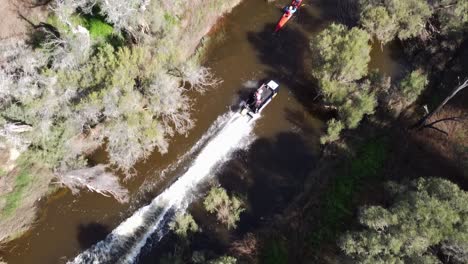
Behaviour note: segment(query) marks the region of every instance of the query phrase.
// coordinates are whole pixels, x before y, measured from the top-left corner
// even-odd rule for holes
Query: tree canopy
[[[440,263],[433,249],[447,247],[453,249],[457,246],[463,249],[449,251],[457,258],[466,260],[468,256],[468,203],[468,193],[462,190],[456,185],[446,180],[438,178],[419,178],[407,184],[390,183],[387,188],[392,196],[392,200],[388,208],[380,206],[371,206],[363,208],[359,216],[359,222],[364,228],[360,231],[349,232],[340,239],[339,244],[344,253],[361,263]]]
[[[245,210],[243,206],[243,202],[239,198],[235,196],[229,197],[225,189],[218,187],[212,187],[207,195],[204,200],[204,205],[206,210],[211,213],[216,213],[217,219],[229,228],[227,229],[236,228],[237,223],[240,219],[240,214]]]
[[[339,24],[331,24],[325,29],[311,40],[310,46],[312,51],[313,68],[312,75],[318,80],[320,92],[323,96],[324,102],[336,108],[339,120],[333,119],[329,122],[328,134],[321,138],[321,142],[325,143],[333,141],[339,138],[340,131],[345,128],[356,128],[363,117],[367,114],[372,114],[377,104],[374,92],[369,81],[364,79],[368,74],[368,64],[370,60],[370,35],[364,30],[357,28],[353,28],[349,30],[343,25]]]
[[[374,7],[365,7],[361,14],[360,22],[363,28],[371,34],[375,36],[383,45],[390,41],[393,40],[396,34],[398,26],[396,22],[392,16],[391,17],[386,8],[382,6],[378,6]]]
[[[439,32],[442,34],[446,34],[466,31],[468,24],[468,2],[463,0],[437,0],[433,1],[419,0],[360,0],[360,25],[384,44],[397,37],[401,40],[418,37],[427,37],[431,31]]]
[[[369,44],[370,38],[369,34],[365,31],[358,28],[353,28],[349,30],[344,25],[333,23],[317,35],[311,42],[310,46],[313,52],[312,62],[314,66],[312,72],[313,76],[320,80],[332,80],[344,83],[354,81],[360,79],[367,74],[371,48]]]
[[[403,100],[410,104],[417,100],[418,96],[422,93],[428,82],[427,74],[423,73],[422,70],[415,70],[408,74],[405,78],[401,80],[399,87],[402,95]]]
[[[437,1],[436,0],[438,13],[437,13],[439,20],[441,24],[441,28],[444,33],[461,32],[468,30],[468,1],[460,0],[441,0]]]
[[[174,29],[168,26],[167,21],[154,27],[160,39],[164,39],[167,43],[149,44],[151,38],[156,38],[156,32],[148,34],[134,30],[145,23],[146,8],[161,9],[154,1],[128,1],[124,4],[113,1],[85,0],[75,1],[66,0],[54,2],[50,21],[57,31],[54,35],[47,31],[36,48],[25,43],[0,42],[0,54],[3,59],[0,69],[0,124],[3,128],[13,123],[30,127],[29,132],[6,136],[6,140],[22,151],[27,150],[23,155],[28,161],[39,163],[53,170],[64,172],[68,170],[80,169],[86,166],[86,155],[105,143],[110,163],[128,173],[137,161],[145,158],[156,149],[163,154],[168,150],[168,138],[176,133],[185,134],[194,125],[190,113],[190,100],[184,91],[191,89],[200,91],[217,83],[207,69],[192,61],[183,61],[177,57],[178,51],[169,49],[168,42],[175,41]],[[105,38],[93,38],[87,28],[93,29],[94,34],[109,36],[109,30],[124,31],[145,39],[138,45],[114,45]],[[90,17],[96,5],[102,17]]]
[[[176,214],[175,218],[169,225],[170,229],[176,234],[180,237],[184,238],[188,238],[187,237],[189,233],[193,233],[199,231],[199,228],[197,224],[193,218],[191,214],[185,213],[186,214],[181,213],[177,213],[179,214]]]
[[[433,9],[426,0],[360,0],[361,12],[361,23],[370,33],[374,35],[383,43],[385,43],[391,40],[396,36],[402,40],[422,35],[424,33],[426,23],[433,13]]]

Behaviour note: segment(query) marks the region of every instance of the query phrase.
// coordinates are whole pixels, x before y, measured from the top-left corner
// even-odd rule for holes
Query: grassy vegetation
[[[116,33],[112,25],[106,22],[104,17],[97,15],[92,16],[90,15],[83,15],[73,14],[70,20],[72,24],[76,26],[78,25],[82,26],[88,30],[91,38],[92,39],[99,42],[104,42],[112,44],[115,47],[121,45],[124,39],[120,33]],[[55,27],[63,30],[67,29],[67,26],[62,24],[56,16],[52,14],[48,17],[47,22]]]
[[[114,30],[112,26],[104,21],[102,18],[97,17],[85,16],[87,17],[83,17],[82,24],[83,26],[89,30],[90,34],[90,36],[94,39],[102,38],[104,39],[108,39],[114,32]]]
[[[176,16],[172,15],[171,14],[166,12],[164,15],[164,19],[166,22],[167,27],[173,27],[177,25],[178,25],[179,21],[179,20]]]
[[[261,263],[270,264],[287,264],[288,262],[288,252],[285,244],[282,240],[276,239],[274,239],[269,242],[263,250],[262,255],[262,259]]]
[[[30,185],[33,179],[30,174],[29,170],[23,168],[15,180],[15,185],[13,190],[9,193],[4,196],[5,201],[5,205],[2,210],[1,215],[3,217],[7,217],[14,213],[21,203],[21,201],[27,189]]]
[[[311,242],[316,248],[324,242],[335,241],[340,231],[347,227],[342,223],[351,217],[355,206],[353,199],[356,193],[358,193],[366,181],[380,178],[383,165],[387,158],[390,146],[386,138],[375,138],[364,143],[359,149],[356,156],[345,163],[339,171],[339,176],[334,179],[325,195],[323,202],[320,223],[320,229],[314,231],[311,236]]]

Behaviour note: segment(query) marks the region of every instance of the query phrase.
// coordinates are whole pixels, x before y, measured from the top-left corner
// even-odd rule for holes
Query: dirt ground
[[[49,1],[21,0],[0,0],[0,40],[3,39],[15,37],[22,38],[26,36],[30,25],[23,17],[33,23],[45,20],[48,8],[46,2]]]
[[[47,1],[37,0],[0,0],[0,41],[7,39],[22,39],[26,38],[31,28],[31,23],[35,24],[45,20],[48,12]],[[12,216],[0,219],[0,244],[25,232],[37,218],[36,211],[38,203],[49,190],[49,184],[52,174],[46,170],[35,168],[31,170],[34,184],[30,185],[24,193],[29,193],[22,200],[16,211]],[[3,198],[5,194],[13,191],[17,169],[7,148],[0,146],[0,168],[2,172],[0,179],[0,212],[5,202]],[[2,262],[0,257],[0,264]]]

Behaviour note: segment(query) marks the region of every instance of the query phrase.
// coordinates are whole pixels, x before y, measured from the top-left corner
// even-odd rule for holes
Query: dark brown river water
[[[130,189],[133,199],[129,204],[119,204],[115,200],[84,191],[78,197],[63,189],[44,206],[43,216],[29,233],[18,239],[3,249],[4,258],[9,264],[38,263],[64,263],[103,238],[142,205],[148,203],[171,183],[180,173],[171,173],[161,180],[161,171],[177,162],[202,136],[217,117],[236,108],[240,99],[261,81],[274,78],[280,85],[280,93],[264,110],[254,129],[256,138],[249,150],[235,155],[218,174],[219,181],[236,191],[245,192],[248,198],[250,211],[242,220],[241,229],[252,229],[258,224],[255,219],[274,213],[278,206],[288,202],[288,194],[296,190],[283,183],[291,181],[298,182],[313,169],[313,161],[319,150],[318,139],[322,133],[324,116],[314,106],[314,84],[308,73],[310,69],[307,62],[309,50],[309,38],[335,18],[333,10],[339,6],[339,0],[304,1],[304,5],[281,33],[273,34],[274,27],[281,15],[281,7],[290,1],[277,1],[269,4],[264,0],[245,0],[221,21],[210,38],[215,39],[207,50],[206,63],[223,82],[220,86],[201,95],[194,95],[194,109],[193,116],[197,119],[196,126],[187,136],[178,136],[173,139],[168,153],[162,156],[156,153],[136,166],[137,175],[124,184]],[[393,61],[390,49],[381,51],[379,46],[373,50],[371,68],[377,68],[388,74],[394,73],[399,65]],[[96,153],[93,163],[105,162],[104,153]],[[285,190],[287,194],[277,200],[272,200],[273,194]],[[245,178],[245,186],[234,184],[232,178]],[[279,189],[275,186],[287,186]],[[239,174],[239,169],[246,170]],[[175,170],[181,172],[184,168]]]

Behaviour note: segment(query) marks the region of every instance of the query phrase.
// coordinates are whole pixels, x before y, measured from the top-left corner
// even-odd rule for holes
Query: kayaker
[[[300,3],[302,1],[300,0],[295,0],[293,4],[293,5],[297,7]]]
[[[295,6],[291,5],[286,9],[286,13],[288,16],[294,14],[297,10],[297,8]]]

